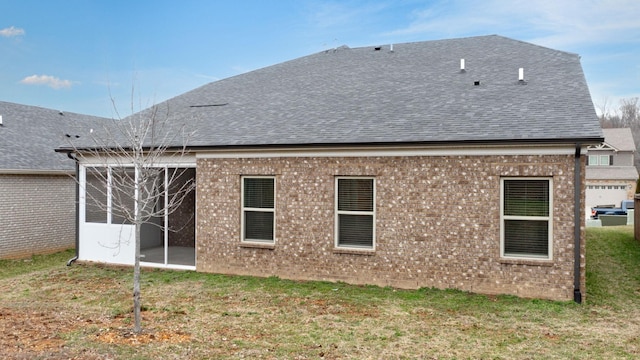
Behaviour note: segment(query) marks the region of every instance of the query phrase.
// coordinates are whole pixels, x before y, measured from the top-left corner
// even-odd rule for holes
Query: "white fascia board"
[[[431,147],[427,146],[421,147],[416,146],[402,147],[365,147],[297,148],[287,148],[262,150],[250,149],[230,149],[218,150],[212,149],[199,151],[196,155],[197,159],[218,158],[267,158],[290,157],[394,157],[433,156],[489,156],[512,155],[575,155],[575,143],[565,145],[523,145],[501,146],[471,146]],[[586,146],[581,146],[581,154],[586,154]]]
[[[165,167],[163,166],[176,167],[195,167],[196,163],[196,155],[192,153],[185,155],[172,155],[168,154],[163,156],[157,157],[152,166]],[[110,156],[109,157],[91,156],[79,157],[80,164],[84,166],[133,166],[133,162],[127,157],[123,157],[119,158]]]

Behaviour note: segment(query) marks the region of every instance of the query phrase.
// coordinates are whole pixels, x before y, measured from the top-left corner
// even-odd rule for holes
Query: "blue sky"
[[[640,0],[547,0],[420,1],[404,0],[352,1],[271,0],[253,1],[191,0],[155,1],[0,0],[0,100],[107,117],[117,117],[112,101],[122,117],[144,108],[213,81],[342,45],[354,47],[493,34],[497,34],[581,55],[584,70],[596,108],[606,101],[617,108],[619,98],[640,97]]]

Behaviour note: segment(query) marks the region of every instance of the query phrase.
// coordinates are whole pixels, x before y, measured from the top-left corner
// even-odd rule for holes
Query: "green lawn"
[[[147,270],[143,271],[143,335],[131,335],[131,269],[82,264],[66,267],[65,262],[74,254],[70,252],[35,257],[27,261],[0,261],[0,358],[33,359],[168,359],[251,358],[274,359],[514,359],[631,359],[640,357],[640,244],[634,240],[631,226],[587,229],[587,292],[585,304],[521,299],[511,296],[485,296],[450,290],[423,289],[414,291],[323,282],[297,282],[278,279],[228,276],[181,271]]]

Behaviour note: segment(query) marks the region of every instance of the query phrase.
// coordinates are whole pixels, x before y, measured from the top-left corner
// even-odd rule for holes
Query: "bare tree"
[[[619,109],[622,122],[622,124],[626,127],[640,126],[640,106],[639,102],[640,100],[637,96],[632,98],[626,98],[621,100]]]
[[[609,99],[607,96],[603,97],[602,101],[596,104],[596,106],[600,113],[599,118],[600,121],[601,127],[606,128],[606,123],[607,121],[610,117],[610,111],[611,104]]]
[[[184,126],[170,125],[168,107],[165,113],[159,114],[159,106],[153,106],[149,109],[138,112],[124,119],[115,119],[102,129],[90,132],[89,140],[82,139],[82,143],[75,141],[71,143],[70,150],[86,170],[86,180],[79,185],[84,187],[87,210],[110,214],[114,223],[135,225],[135,251],[133,285],[134,333],[141,333],[141,317],[140,258],[141,228],[143,224],[154,224],[152,219],[170,214],[176,211],[185,199],[195,189],[195,179],[186,175],[186,168],[182,167],[169,168],[161,164],[174,163],[183,163],[182,159],[189,153],[186,145],[193,134],[186,131]],[[119,250],[124,240],[119,238],[112,248]]]
[[[635,160],[636,167],[640,169],[640,98],[636,97],[626,98],[621,99],[617,111],[610,111],[611,107],[607,98],[605,98],[603,102],[597,106],[600,111],[600,123],[602,128],[630,128],[632,132],[636,147]]]

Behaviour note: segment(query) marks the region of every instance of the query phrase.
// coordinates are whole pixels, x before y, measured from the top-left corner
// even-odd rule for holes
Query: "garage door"
[[[627,199],[627,190],[626,185],[619,184],[621,185],[588,185],[586,191],[586,196],[585,205],[588,210],[587,215],[590,215],[590,208],[599,205],[615,205],[616,207],[620,206],[621,201]]]

